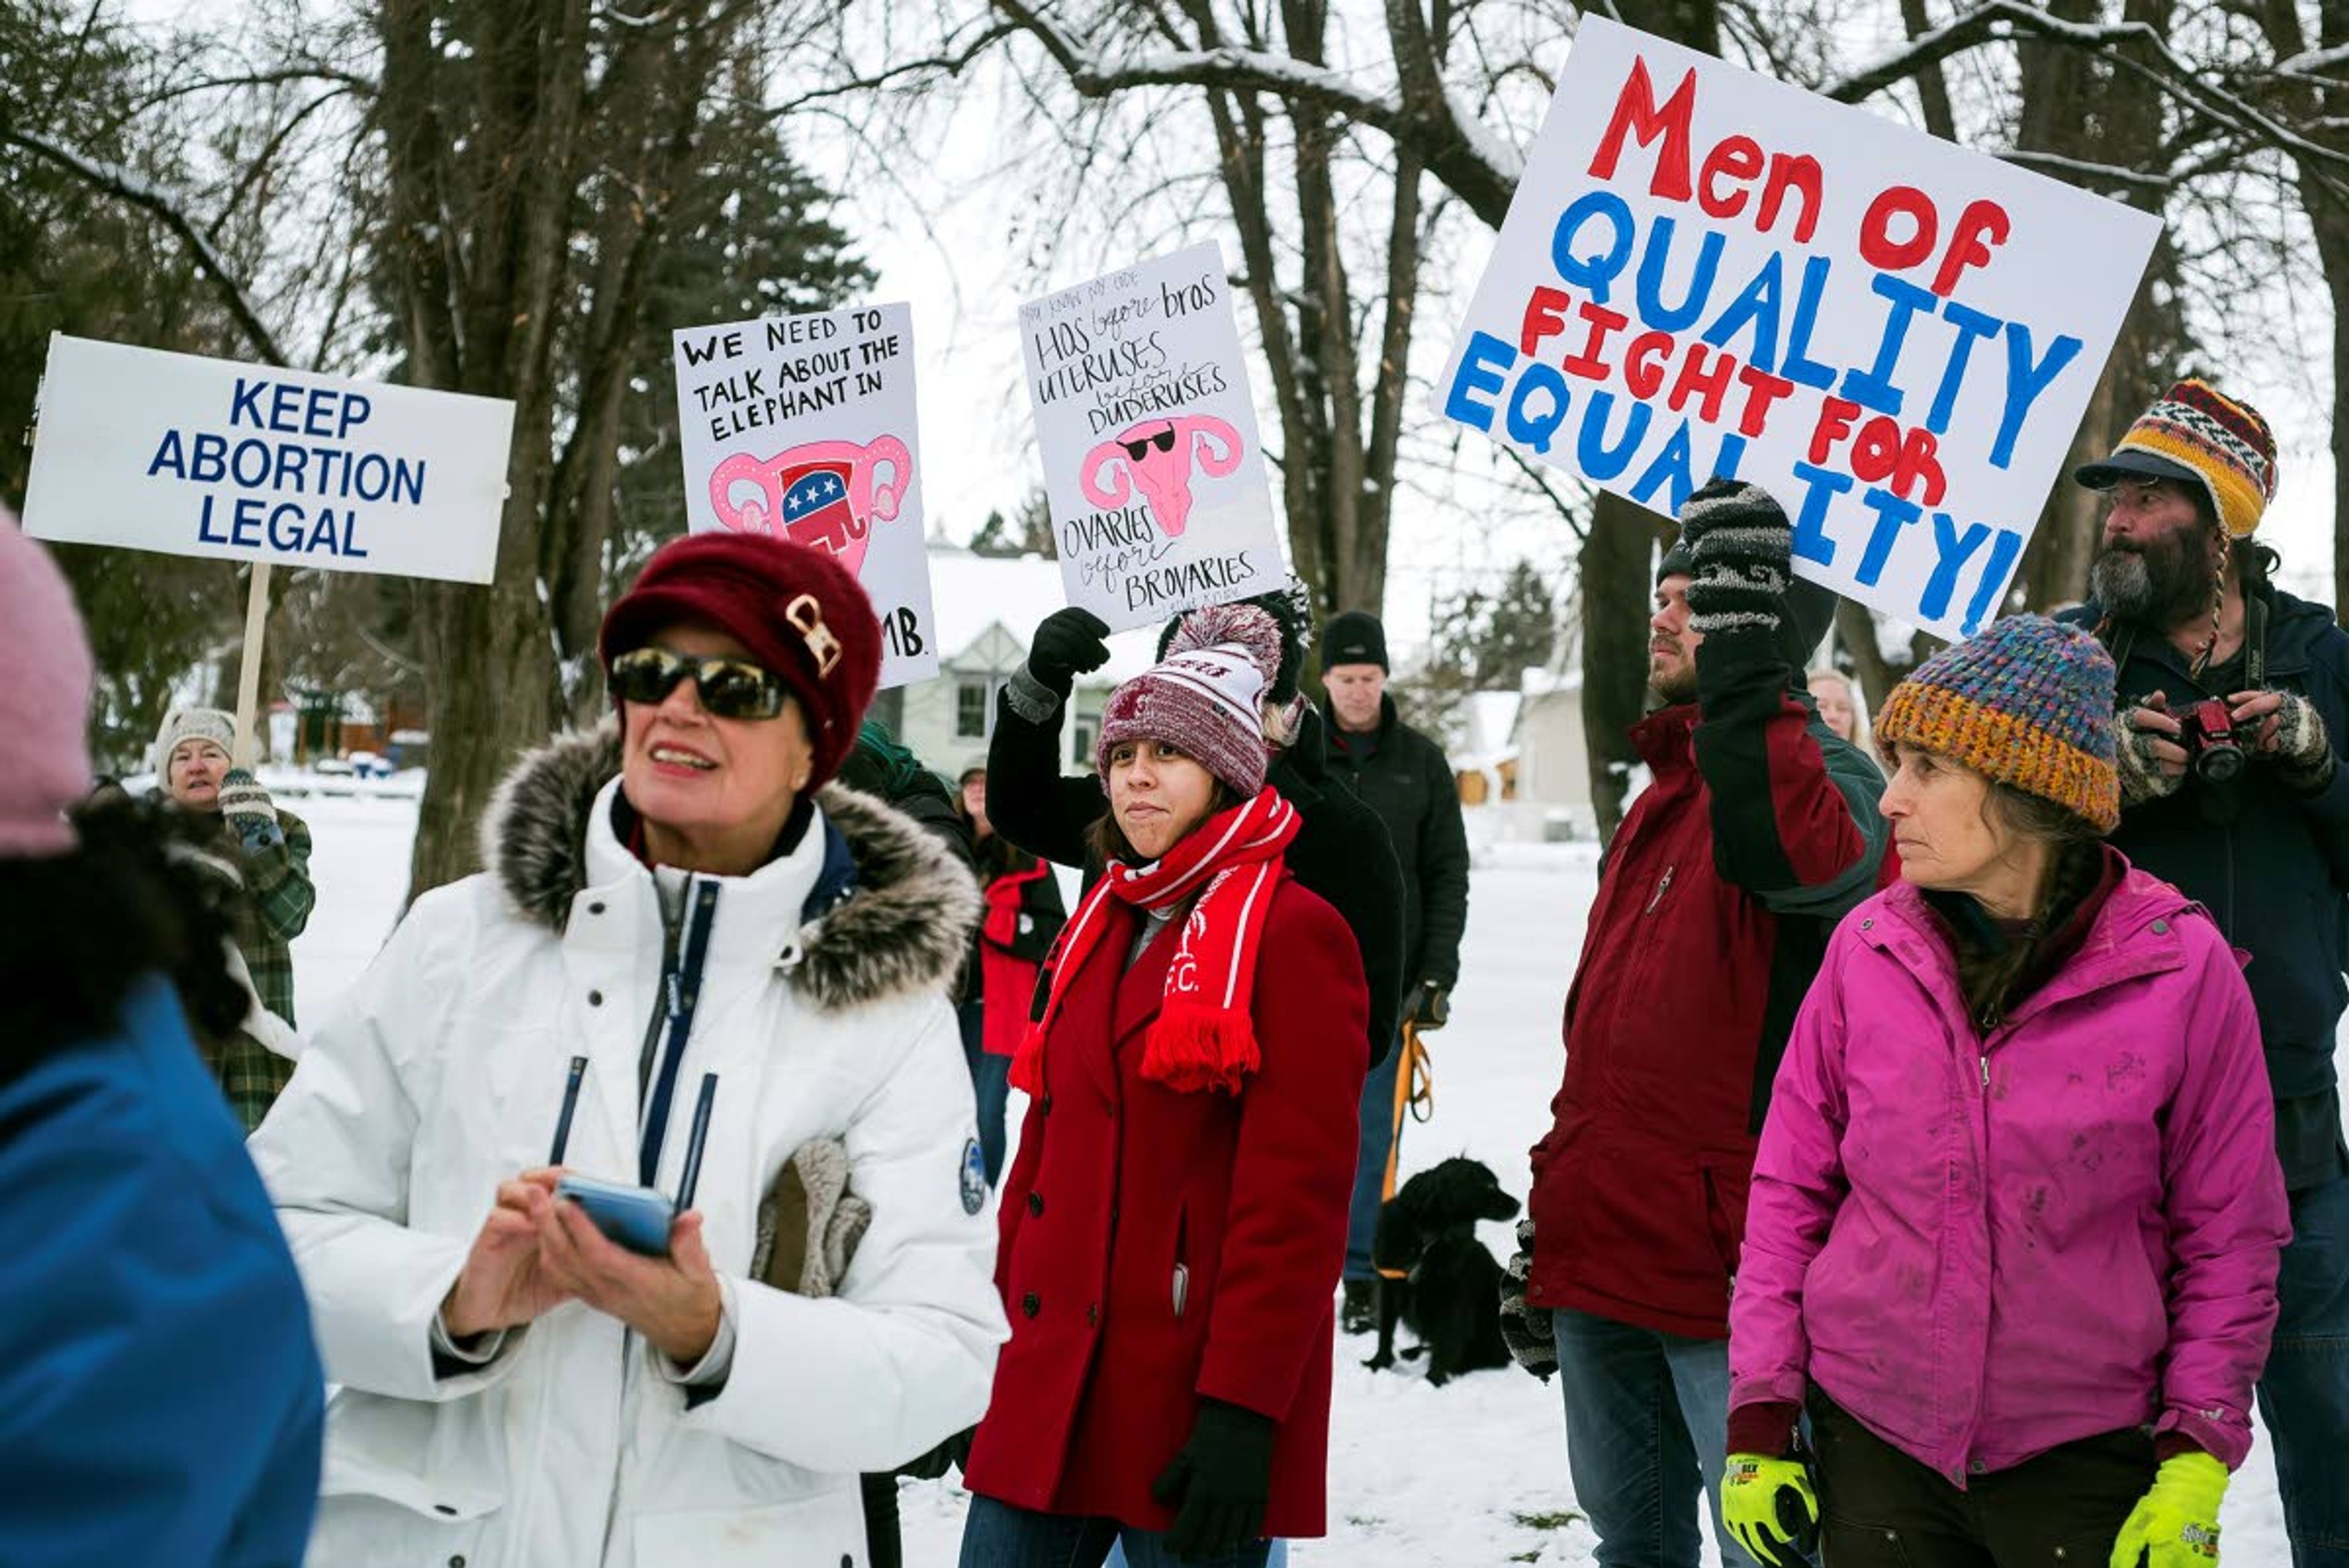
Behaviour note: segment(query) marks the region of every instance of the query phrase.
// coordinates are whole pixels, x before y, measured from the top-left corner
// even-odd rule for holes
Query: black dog
[[[1478,1220],[1507,1220],[1519,1214],[1519,1202],[1502,1190],[1493,1171],[1478,1160],[1453,1158],[1411,1178],[1382,1208],[1373,1241],[1373,1262],[1381,1270],[1379,1340],[1376,1354],[1366,1365],[1375,1371],[1394,1364],[1393,1334],[1399,1318],[1419,1336],[1423,1345],[1402,1352],[1407,1359],[1427,1353],[1429,1383],[1439,1386],[1464,1371],[1507,1366],[1512,1361],[1499,1327],[1498,1304],[1503,1270],[1474,1233]]]

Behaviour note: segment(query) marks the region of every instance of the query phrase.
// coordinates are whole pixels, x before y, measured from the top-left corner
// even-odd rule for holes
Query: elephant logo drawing
[[[731,531],[766,534],[834,554],[852,573],[860,571],[873,524],[895,520],[912,482],[912,462],[904,441],[885,433],[865,445],[840,439],[805,443],[764,460],[741,452],[728,456],[712,472],[709,487],[712,505],[720,522]]]
[[[1080,477],[1083,493],[1094,505],[1107,509],[1123,506],[1138,486],[1159,530],[1171,539],[1183,535],[1192,504],[1191,477],[1194,466],[1212,478],[1235,472],[1244,453],[1241,439],[1232,424],[1209,415],[1194,414],[1142,422],[1091,450],[1083,462]]]

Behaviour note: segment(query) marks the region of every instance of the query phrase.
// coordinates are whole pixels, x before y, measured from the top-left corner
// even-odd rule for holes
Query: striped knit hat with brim
[[[2051,801],[2108,833],[2119,821],[2119,783],[2112,729],[2116,673],[2109,654],[2090,633],[2033,614],[2010,618],[1935,655],[1894,690],[1874,724],[1878,743],[1907,746],[1948,758],[2027,794]]]
[[[2275,441],[2266,420],[2249,404],[2229,397],[2204,381],[2190,379],[2178,383],[2134,423],[2109,458],[2076,470],[2076,483],[2101,491],[2129,479],[2168,478],[2203,485],[2221,524],[2231,539],[2251,535],[2276,491],[2278,474]]]
[[[1263,787],[1268,763],[1260,706],[1282,659],[1282,634],[1271,616],[1259,607],[1241,603],[1191,613],[1174,651],[1158,664],[1118,686],[1105,705],[1095,756],[1097,772],[1107,782],[1111,753],[1120,742],[1144,739],[1178,747],[1244,800],[1253,799]]]

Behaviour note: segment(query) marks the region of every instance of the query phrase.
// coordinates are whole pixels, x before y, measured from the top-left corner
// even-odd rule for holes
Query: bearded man
[[[2349,993],[2344,976],[2349,905],[2349,775],[2338,767],[2337,742],[2349,727],[2349,641],[2328,608],[2302,602],[2270,582],[2279,556],[2254,535],[2278,478],[2274,438],[2258,411],[2200,380],[2182,381],[2137,421],[2109,458],[2077,471],[2077,483],[2110,494],[2087,604],[2064,618],[2094,627],[2116,659],[2123,817],[2111,840],[2130,860],[2205,904],[2247,962],[2274,1099],[2278,1150],[2291,1199],[2295,1238],[2283,1255],[2278,1288],[2281,1312],[2257,1402],[2272,1438],[2288,1535],[2297,1568],[2349,1564],[2349,1488],[2340,1485],[2339,1462],[2349,1445],[2349,1169],[2334,1065],[2335,1032]]]

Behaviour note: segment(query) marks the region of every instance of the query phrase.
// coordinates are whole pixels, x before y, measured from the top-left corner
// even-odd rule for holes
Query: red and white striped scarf
[[[1197,893],[1168,968],[1160,1012],[1146,1036],[1141,1073],[1178,1091],[1219,1089],[1235,1095],[1261,1062],[1250,1009],[1263,926],[1283,868],[1285,850],[1300,827],[1296,808],[1268,784],[1254,799],[1209,818],[1156,862],[1136,867],[1112,861],[1062,934],[1046,976],[1047,1001],[1009,1065],[1010,1083],[1031,1095],[1041,1093],[1043,1048],[1069,987],[1091,953],[1112,933],[1129,930],[1111,902],[1148,910],[1167,908]]]

